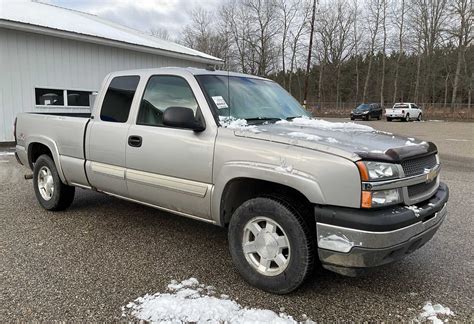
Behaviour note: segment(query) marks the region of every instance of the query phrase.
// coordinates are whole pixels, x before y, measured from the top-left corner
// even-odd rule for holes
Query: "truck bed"
[[[54,139],[54,143],[50,143],[58,148],[57,150],[60,155],[72,157],[80,159],[84,159],[84,138],[85,130],[90,119],[90,114],[79,114],[49,113],[23,113],[18,115],[17,120],[17,145],[22,146],[28,150],[29,143],[33,142],[38,138],[47,138]]]

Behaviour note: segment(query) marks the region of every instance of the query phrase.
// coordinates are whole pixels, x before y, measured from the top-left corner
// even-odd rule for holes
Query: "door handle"
[[[141,136],[131,135],[133,136],[129,136],[128,141],[128,145],[134,147],[141,147],[142,143],[142,138]]]

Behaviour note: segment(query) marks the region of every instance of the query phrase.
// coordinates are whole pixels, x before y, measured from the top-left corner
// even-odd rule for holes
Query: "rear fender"
[[[60,178],[63,183],[67,184],[67,181],[64,175],[61,165],[58,147],[55,141],[47,137],[38,135],[28,137],[25,141],[25,147],[27,148],[28,156],[28,162],[31,169],[33,170],[33,165],[31,155],[32,144],[38,143],[45,145],[49,149],[52,154],[52,157],[54,161]]]

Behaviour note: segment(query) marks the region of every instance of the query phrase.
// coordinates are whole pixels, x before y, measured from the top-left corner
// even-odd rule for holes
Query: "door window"
[[[137,120],[137,124],[141,125],[158,126],[163,126],[163,114],[166,109],[170,107],[183,107],[192,109],[196,115],[198,108],[198,104],[190,87],[186,80],[177,76],[157,75],[150,78],[146,87],[140,106],[140,108]]]
[[[139,81],[139,76],[118,76],[112,80],[107,91],[102,105],[100,117],[102,121],[125,123],[128,119],[131,106]]]

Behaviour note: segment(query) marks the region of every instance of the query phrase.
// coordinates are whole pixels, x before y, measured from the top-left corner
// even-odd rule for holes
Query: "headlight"
[[[364,111],[366,112],[363,112],[363,114],[368,114],[368,111]]]
[[[364,181],[383,180],[397,178],[399,177],[399,173],[397,165],[389,163],[370,161],[358,161],[357,164],[362,180]]]
[[[399,189],[389,189],[391,190],[373,191],[362,191],[362,199],[361,206],[364,208],[373,208],[380,207],[397,204],[402,201],[400,191]]]

